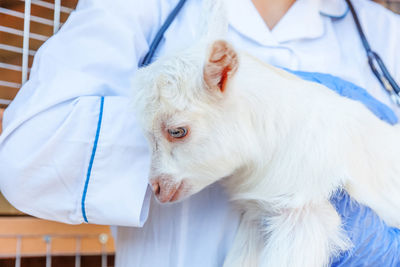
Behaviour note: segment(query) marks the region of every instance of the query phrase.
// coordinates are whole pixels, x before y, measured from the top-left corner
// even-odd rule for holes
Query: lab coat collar
[[[320,0],[319,3],[319,11],[321,15],[330,17],[334,19],[341,19],[345,17],[349,11],[349,8],[345,0]]]
[[[227,5],[228,17],[231,27],[243,35],[265,46],[275,46],[288,41],[299,39],[311,39],[321,37],[324,33],[324,17],[330,17],[334,19],[341,19],[347,14],[348,8],[344,0],[297,0],[273,29],[272,31],[268,28],[256,9],[251,0],[229,0]]]

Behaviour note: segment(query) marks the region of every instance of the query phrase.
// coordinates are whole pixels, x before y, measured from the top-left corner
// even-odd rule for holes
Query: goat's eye
[[[169,129],[168,128],[168,133],[171,137],[176,138],[182,138],[186,136],[188,131],[186,128],[182,127],[177,127],[179,128]]]

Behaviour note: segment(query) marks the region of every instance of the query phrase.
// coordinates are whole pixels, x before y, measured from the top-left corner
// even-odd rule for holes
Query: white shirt
[[[77,9],[60,31],[43,45],[36,55],[30,78],[4,114],[3,133],[0,137],[0,189],[9,201],[19,209],[34,216],[71,223],[88,223],[118,225],[117,242],[117,266],[164,267],[189,267],[221,266],[234,237],[240,217],[230,205],[221,187],[217,183],[181,203],[161,206],[153,200],[147,185],[150,153],[129,106],[130,84],[139,62],[145,55],[152,39],[178,0],[141,0],[81,0]],[[230,26],[228,38],[238,50],[244,50],[271,64],[292,69],[329,73],[353,82],[367,89],[373,96],[400,112],[394,107],[370,70],[355,26],[344,0],[298,0],[272,31],[268,29],[250,0],[229,0],[228,9]],[[367,0],[353,0],[371,47],[378,52],[396,80],[400,82],[400,34],[400,17]],[[200,18],[200,0],[189,0],[166,33],[156,56],[160,57],[187,46],[195,39]]]

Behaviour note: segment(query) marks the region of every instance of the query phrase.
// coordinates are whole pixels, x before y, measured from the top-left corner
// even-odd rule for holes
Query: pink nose
[[[153,191],[157,197],[159,195],[161,190],[160,189],[159,181],[157,179],[156,181],[152,183]]]
[[[150,182],[152,186],[153,191],[158,200],[162,203],[171,202],[177,200],[179,195],[179,191],[183,188],[181,187],[182,183],[180,182],[176,182],[171,176],[167,175],[161,175],[154,178],[150,179]]]

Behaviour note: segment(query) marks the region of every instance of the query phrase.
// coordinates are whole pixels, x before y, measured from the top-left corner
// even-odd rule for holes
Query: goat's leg
[[[351,243],[342,231],[340,217],[332,205],[327,201],[323,203],[309,204],[300,208],[292,209],[288,209],[278,215],[266,218],[265,228],[263,232],[265,233],[266,242],[260,257],[260,267],[321,267],[329,265],[331,257],[351,247]]]
[[[260,220],[255,220],[254,217],[245,212],[242,216],[240,224],[233,244],[225,260],[223,267],[259,267],[259,257],[262,250],[263,242],[262,244],[263,239],[260,233]]]

